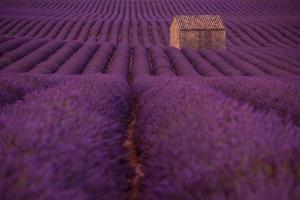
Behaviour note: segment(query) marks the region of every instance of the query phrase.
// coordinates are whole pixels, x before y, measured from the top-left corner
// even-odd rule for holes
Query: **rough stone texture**
[[[178,48],[182,48],[205,49],[209,49],[213,50],[218,49],[225,49],[225,30],[220,16],[203,15],[201,16],[175,16],[172,22],[170,29],[170,45]]]
[[[174,18],[173,21],[170,27],[170,45],[176,47],[176,48],[180,48],[180,31],[179,27],[177,23],[174,23]]]

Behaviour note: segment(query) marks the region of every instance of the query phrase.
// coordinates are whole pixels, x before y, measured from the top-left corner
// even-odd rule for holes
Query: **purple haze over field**
[[[2,0],[0,4],[0,200],[59,200],[63,199],[90,200],[144,199],[149,200],[300,200],[300,2],[296,0],[90,0],[83,1],[79,0]],[[174,15],[222,15],[226,31],[226,51],[194,50],[189,48],[177,49],[169,45],[169,27]]]

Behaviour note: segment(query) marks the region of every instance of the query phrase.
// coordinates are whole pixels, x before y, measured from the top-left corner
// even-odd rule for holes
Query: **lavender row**
[[[12,104],[19,100],[22,100],[25,95],[31,93],[35,91],[44,90],[47,88],[54,86],[58,84],[56,80],[42,80],[38,77],[32,76],[26,75],[28,76],[13,74],[6,74],[4,75],[0,75],[0,108],[0,113],[5,107],[6,106]]]
[[[230,79],[226,78],[224,79],[220,78],[216,79],[207,79],[207,83],[212,87],[217,90],[223,92],[224,94],[235,98],[252,104],[256,109],[261,110],[272,111],[286,120],[300,126],[300,91],[299,87],[298,87],[300,83],[298,78],[286,78],[270,77],[266,78],[256,77],[251,78],[234,78]]]
[[[175,73],[176,73],[174,68],[172,65],[168,56],[164,51],[165,50],[157,46],[154,46],[150,48],[151,58],[154,74],[159,75],[175,75]]]
[[[228,33],[229,40],[233,42],[231,45],[248,45],[256,47],[276,47],[274,46],[281,47],[299,47],[300,38],[290,30],[280,25],[268,23],[269,24],[261,23],[255,23],[251,22],[243,23],[237,23],[227,22],[226,25]],[[239,39],[233,37],[235,34]]]
[[[172,47],[168,47],[167,49],[166,47],[166,52],[170,60],[176,71],[177,75],[182,76],[196,77],[199,75],[192,65],[188,60],[181,52],[179,49]]]
[[[106,72],[106,73],[120,76],[124,78],[127,78],[128,74],[128,71],[130,63],[130,50],[129,46],[125,45],[119,45],[116,49],[112,56],[112,57],[111,61],[107,67]]]
[[[124,141],[129,111],[130,95],[126,80],[115,77],[101,76],[84,76],[80,78],[64,78],[63,83],[58,85],[27,93],[20,99],[5,107],[0,114],[1,131],[0,138],[1,160],[0,172],[1,176],[0,185],[0,194],[2,199],[74,199],[78,200],[91,199],[127,199],[128,180],[133,173],[127,161],[129,156],[122,145]],[[12,85],[7,85],[8,95],[0,97],[2,101],[11,101],[14,97],[14,92],[10,87],[16,87]],[[35,87],[44,83],[31,81],[29,87]],[[8,80],[14,83],[21,82],[21,76]],[[18,96],[18,90],[25,86],[20,85],[15,92]]]
[[[270,56],[269,55],[254,53],[254,51],[251,55],[255,56],[255,57],[271,64],[276,67],[294,74],[299,75],[300,75],[300,67],[299,69],[300,63],[291,63],[280,60],[281,57],[283,57],[279,55],[281,54],[277,54]]]
[[[40,46],[45,44],[47,42],[43,40],[31,40],[31,41],[24,44],[15,49],[12,50],[4,53],[0,58],[0,69],[2,69],[8,65],[19,60],[20,59],[24,57],[29,53],[39,48]]]
[[[90,60],[90,59],[96,51],[98,49],[98,45],[94,43],[86,43],[78,50],[62,65],[60,67],[57,71],[57,73],[66,74],[78,74],[82,72],[84,68]]]
[[[278,76],[293,76],[293,73],[291,73],[288,71],[281,68],[285,66],[283,66],[280,68],[277,67],[272,65],[272,64],[265,60],[259,59],[256,57],[248,53],[244,53],[238,50],[234,49],[230,50],[234,55],[254,65],[262,71],[266,73]]]
[[[23,38],[19,38],[21,39],[11,39],[3,40],[5,41],[1,42],[0,47],[0,56],[1,56],[8,52],[9,51],[13,50],[24,44],[30,40]]]
[[[224,95],[211,88],[203,81],[192,79],[181,79],[173,77],[155,78],[142,77],[134,82],[134,91],[138,97],[138,105],[135,141],[137,146],[144,175],[140,183],[140,199],[148,199],[266,199],[283,199],[296,200],[299,195],[299,183],[297,179],[299,156],[299,128],[285,122],[273,113],[266,113],[260,110],[256,110],[249,105]],[[296,96],[290,96],[292,102],[297,102]],[[238,87],[243,88],[243,82],[238,82]],[[253,82],[249,81],[249,85]]]
[[[107,43],[105,44],[104,44],[100,47],[99,48],[90,59],[89,63],[87,64],[82,73],[100,73],[98,72],[104,73],[112,57],[115,47],[113,44]]]
[[[135,77],[141,76],[144,75],[149,75],[152,73],[151,64],[149,61],[149,51],[148,49],[143,47],[144,46],[137,46],[133,49],[132,62],[132,76]]]
[[[63,46],[64,42],[60,41],[51,41],[49,42],[37,49],[31,52],[24,57],[19,59],[15,62],[11,64],[6,66],[2,71],[5,72],[25,72],[29,71],[32,67],[46,59],[51,55],[57,51],[57,50]]]
[[[57,50],[57,51],[42,62],[41,62],[31,69],[30,72],[35,73],[41,73],[46,74],[51,73],[55,73],[60,67],[62,65],[81,47],[81,44],[79,43],[71,43],[64,45],[61,49]]]

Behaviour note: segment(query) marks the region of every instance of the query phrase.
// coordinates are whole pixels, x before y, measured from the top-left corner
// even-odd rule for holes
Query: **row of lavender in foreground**
[[[270,200],[274,199],[289,200],[296,200],[300,195],[299,170],[299,151],[300,131],[298,127],[292,125],[290,121],[286,122],[272,113],[265,113],[239,101],[223,95],[210,87],[203,81],[188,79],[180,79],[173,77],[156,78],[142,77],[134,81],[134,90],[138,99],[137,124],[135,138],[145,175],[141,182],[140,199],[154,200],[159,199],[203,199],[218,200],[223,199]],[[294,102],[288,111],[293,107],[297,113],[295,104],[299,94],[299,89],[297,94],[284,97],[277,103],[280,109],[284,107],[280,104]],[[264,89],[251,96],[248,84],[246,79],[246,91],[244,96],[253,99]],[[237,86],[244,82],[239,80],[234,87],[240,89],[236,93],[241,94],[243,85]],[[272,102],[273,96],[265,97],[263,103]],[[223,81],[215,85],[222,88]],[[259,85],[259,81],[254,83],[253,89]],[[269,80],[268,86],[273,84]],[[276,102],[268,107],[275,106]],[[278,93],[282,88],[277,89]]]
[[[300,126],[300,87],[299,89],[300,81],[298,78],[284,78],[274,77],[262,78],[256,77],[248,78],[242,77],[240,78],[236,77],[234,78],[225,78],[206,79],[205,82],[209,84],[213,88],[224,93],[226,96],[230,96],[245,102],[250,103],[258,110],[262,110],[269,111],[273,112],[282,117],[285,121],[294,123],[296,125]]]
[[[132,173],[127,161],[129,156],[123,147],[129,109],[130,95],[126,81],[116,77],[100,76],[88,76],[80,78],[62,77],[37,78],[33,76],[19,76],[8,75],[1,76],[0,85],[0,153],[0,195],[2,200],[65,199],[87,200],[92,199],[127,199],[128,181]]]
[[[182,78],[163,76],[154,78],[148,75],[133,79],[133,91],[137,100],[136,111],[137,120],[134,132],[134,143],[137,148],[144,175],[140,183],[139,199],[264,199],[282,199],[295,200],[300,191],[299,176],[299,126],[299,97],[298,78],[233,78],[196,79],[189,76]],[[115,76],[100,75],[96,76],[67,76],[63,75],[41,76],[9,74],[2,74],[0,88],[0,148],[1,152],[0,181],[0,195],[5,199],[60,199],[65,198],[80,199],[126,199],[128,195],[129,181],[132,177],[134,168],[129,166],[129,157],[133,155],[123,147],[126,137],[127,122],[132,98],[130,94],[126,79]],[[120,56],[120,63],[126,57]],[[266,95],[271,88],[273,93]],[[126,52],[121,47],[119,52]],[[241,101],[251,103],[254,107]],[[142,59],[135,61],[143,63]]]

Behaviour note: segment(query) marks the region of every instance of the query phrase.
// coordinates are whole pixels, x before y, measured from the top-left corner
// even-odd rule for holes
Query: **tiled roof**
[[[221,17],[217,15],[190,15],[188,16],[175,16],[173,20],[173,22],[177,23],[180,29],[187,30],[198,30],[217,29],[224,29],[224,26]]]

